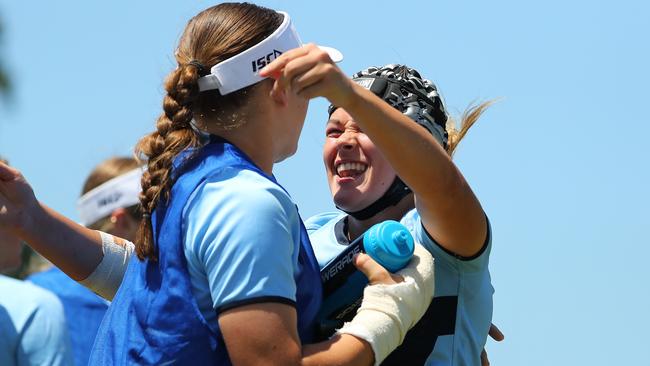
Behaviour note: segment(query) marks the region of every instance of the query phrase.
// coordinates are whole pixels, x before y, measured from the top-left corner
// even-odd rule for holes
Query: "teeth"
[[[344,163],[341,163],[336,166],[336,170],[339,175],[344,171],[349,172],[357,173],[358,174],[363,173],[367,169],[367,165],[362,163],[354,162],[348,162]]]

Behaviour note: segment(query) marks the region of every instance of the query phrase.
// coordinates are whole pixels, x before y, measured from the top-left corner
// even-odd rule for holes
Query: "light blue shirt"
[[[4,366],[51,365],[73,365],[73,359],[62,305],[55,295],[30,283],[16,280],[0,274],[0,365]]]
[[[56,295],[63,305],[74,358],[75,366],[87,366],[97,331],[108,308],[109,302],[100,297],[69,277],[58,268],[53,267],[48,270],[30,275],[27,280],[42,288],[46,289]]]
[[[431,322],[438,325],[444,324],[431,332],[441,333],[434,339],[435,345],[426,362],[426,366],[439,365],[453,366],[470,365],[480,365],[480,354],[486,341],[492,316],[492,297],[494,290],[492,286],[488,266],[491,247],[491,235],[488,231],[488,237],[482,250],[472,258],[462,258],[449,252],[433,240],[425,230],[417,212],[414,208],[404,216],[401,221],[409,230],[416,241],[430,251],[435,259],[435,290],[433,303],[436,320]],[[345,241],[340,239],[341,221],[346,215],[341,213],[327,213],[313,216],[304,222],[309,233],[313,248],[321,269],[345,248]]]
[[[183,213],[184,250],[193,293],[202,314],[211,328],[216,329],[218,313],[233,307],[252,303],[274,301],[295,305],[296,287],[294,275],[298,270],[298,257],[300,246],[300,222],[294,203],[285,191],[267,179],[252,171],[233,168],[227,168],[199,186],[188,200]]]

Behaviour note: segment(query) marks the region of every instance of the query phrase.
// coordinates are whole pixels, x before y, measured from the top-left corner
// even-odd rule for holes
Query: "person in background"
[[[4,274],[15,272],[21,265],[21,251],[23,244],[20,239],[0,229],[0,366],[73,365],[69,336],[65,324],[65,318],[62,305],[55,295],[30,283],[9,277]],[[4,159],[0,158],[1,162],[6,163]]]
[[[77,204],[81,223],[91,229],[103,231],[130,241],[134,241],[141,214],[139,208],[140,181],[142,170],[134,158],[122,157],[113,157],[96,166],[87,178],[83,186],[82,195]],[[77,366],[87,365],[94,340],[109,303],[69,277],[57,267],[51,266],[45,271],[33,274],[26,279],[50,291],[59,297],[63,305],[74,356],[74,361]]]

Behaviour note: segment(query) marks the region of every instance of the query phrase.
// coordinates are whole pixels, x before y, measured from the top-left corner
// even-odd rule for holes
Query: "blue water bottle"
[[[354,256],[358,253],[365,252],[390,272],[395,272],[403,268],[410,260],[414,251],[414,240],[406,227],[397,221],[388,220],[374,225],[361,236],[354,241],[342,252],[325,266],[320,272],[323,285],[323,303],[317,317],[317,332],[321,339],[327,339],[334,331],[342,326],[344,322],[352,319],[361,303],[363,291],[368,282],[364,274],[357,270],[353,263]]]

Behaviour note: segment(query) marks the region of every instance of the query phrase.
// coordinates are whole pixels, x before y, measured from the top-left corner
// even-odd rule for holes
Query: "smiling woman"
[[[444,105],[435,85],[422,77],[416,70],[403,65],[387,65],[380,68],[372,67],[353,75],[354,81],[383,99],[385,108],[393,112],[382,115],[374,113],[361,113],[333,105],[329,107],[330,117],[325,128],[326,138],[323,150],[323,159],[333,201],[344,213],[327,213],[310,218],[306,222],[320,267],[325,267],[348,245],[370,227],[385,220],[401,220],[417,241],[430,251],[436,260],[436,291],[431,305],[424,318],[410,331],[402,345],[386,359],[383,365],[480,365],[483,348],[490,328],[492,313],[492,290],[488,265],[491,242],[489,224],[479,202],[451,160],[451,156],[458,143],[491,102],[485,103],[469,109],[462,117],[460,130],[456,129],[454,121],[448,118]],[[364,108],[370,112],[377,109]]]

